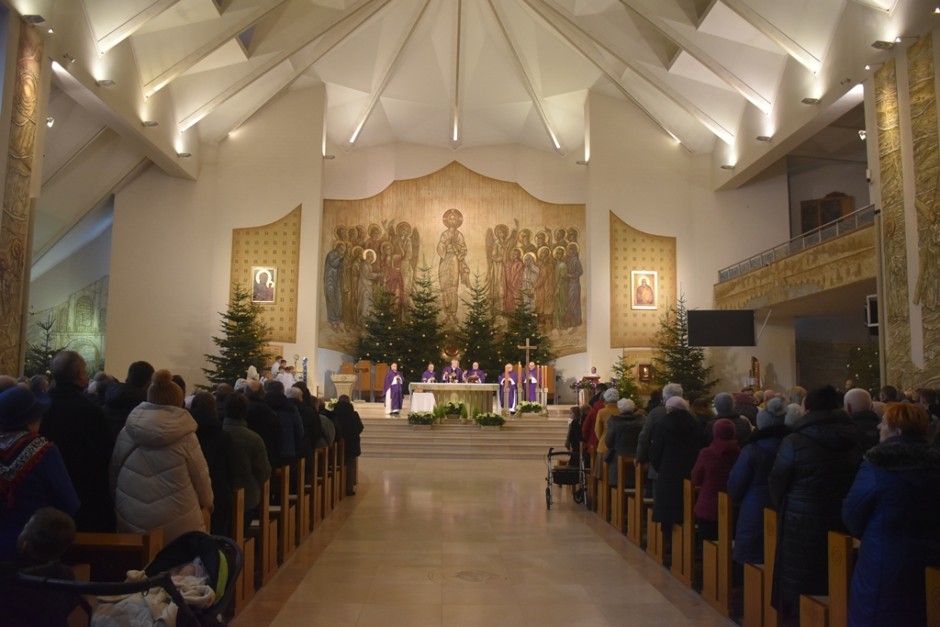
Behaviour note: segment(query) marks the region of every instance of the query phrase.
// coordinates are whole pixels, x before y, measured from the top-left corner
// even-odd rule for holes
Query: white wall
[[[237,133],[216,147],[202,146],[199,179],[195,182],[169,177],[153,167],[117,194],[115,201],[106,360],[109,372],[122,373],[132,361],[142,359],[181,374],[190,384],[203,382],[204,353],[217,353],[210,337],[219,334],[219,313],[228,307],[232,229],[269,224],[302,204],[300,270],[297,343],[285,345],[286,354],[310,355],[312,369],[316,370],[316,294],[319,288],[319,229],[321,217],[322,158],[320,152],[325,93],[322,87],[287,92],[246,122]]]
[[[68,301],[70,295],[109,274],[111,262],[111,248],[112,230],[108,227],[104,232],[69,258],[30,283],[29,306],[31,311],[40,311]]]
[[[791,174],[789,181],[791,236],[802,234],[800,205],[801,201],[823,198],[829,193],[837,191],[853,197],[855,210],[870,204],[869,185],[865,177],[867,164],[828,162],[817,160],[799,159],[801,165],[812,164],[813,169],[796,171]]]

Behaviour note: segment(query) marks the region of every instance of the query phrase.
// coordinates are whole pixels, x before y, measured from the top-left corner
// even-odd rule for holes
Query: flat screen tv
[[[690,346],[704,347],[721,346],[755,346],[755,310],[688,310],[688,336]]]

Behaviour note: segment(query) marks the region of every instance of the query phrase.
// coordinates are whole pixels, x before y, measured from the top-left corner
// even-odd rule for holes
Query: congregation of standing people
[[[239,379],[234,385],[220,384],[214,392],[200,391],[187,397],[184,379],[142,361],[132,363],[123,383],[101,373],[90,379],[85,360],[76,351],[60,351],[51,363],[51,381],[42,376],[22,381],[0,374],[0,563],[19,569],[30,553],[30,524],[36,537],[61,539],[59,557],[76,532],[147,532],[161,528],[166,545],[184,533],[196,530],[231,537],[235,489],[245,489],[245,520],[250,521],[259,510],[263,485],[271,477],[272,469],[305,458],[307,473],[313,472],[313,451],[341,440],[351,469],[360,453],[361,418],[344,395],[331,410],[310,393],[304,382],[294,382],[287,388],[284,367],[265,381]],[[16,611],[17,601],[0,593],[0,610]],[[354,495],[355,471],[348,473],[346,495]],[[211,512],[207,529],[205,512]]]
[[[853,626],[926,625],[925,567],[940,567],[940,428],[940,397],[937,390],[919,388],[904,395],[891,385],[870,393],[848,381],[843,393],[828,385],[809,391],[797,386],[784,393],[767,390],[718,393],[713,399],[686,399],[681,385],[671,383],[653,393],[644,409],[601,382],[586,406],[572,407],[566,446],[575,453],[585,450],[584,464],[599,478],[601,464],[607,464],[610,485],[632,487],[634,477],[617,477],[617,457],[627,457],[647,465],[647,497],[653,496],[652,520],[661,524],[667,561],[672,526],[683,521],[683,484],[688,478],[697,489],[693,512],[699,540],[717,537],[718,493],[725,491],[739,507],[731,558],[738,564],[764,564],[764,508],[774,509],[778,516],[776,551],[774,558],[772,601],[781,626],[799,625],[799,596],[827,594],[827,532],[846,532],[861,540],[849,598],[849,624]],[[572,465],[581,461],[573,454]]]

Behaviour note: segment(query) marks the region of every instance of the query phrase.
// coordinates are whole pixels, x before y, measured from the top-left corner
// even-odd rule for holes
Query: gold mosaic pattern
[[[652,344],[654,336],[659,329],[659,322],[668,307],[675,304],[677,300],[676,271],[676,238],[654,235],[635,229],[611,212],[610,217],[610,248],[611,298],[610,323],[611,347],[647,347]],[[631,271],[654,271],[658,273],[658,281],[656,297],[657,310],[637,310],[631,308],[633,292],[631,281]]]
[[[251,277],[251,268],[255,266],[272,266],[277,268],[277,282],[275,290],[275,303],[261,305],[263,321],[273,330],[269,341],[292,343],[296,341],[301,211],[300,205],[283,218],[268,225],[233,230],[231,273],[231,281],[245,287],[250,293]]]

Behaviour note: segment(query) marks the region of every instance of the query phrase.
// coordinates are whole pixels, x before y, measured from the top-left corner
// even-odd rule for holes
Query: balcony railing
[[[719,271],[719,283],[730,280],[779,260],[803,251],[834,238],[851,232],[873,223],[876,212],[875,205],[871,204],[857,210],[852,213],[807,232],[773,248],[764,251],[749,258]]]

